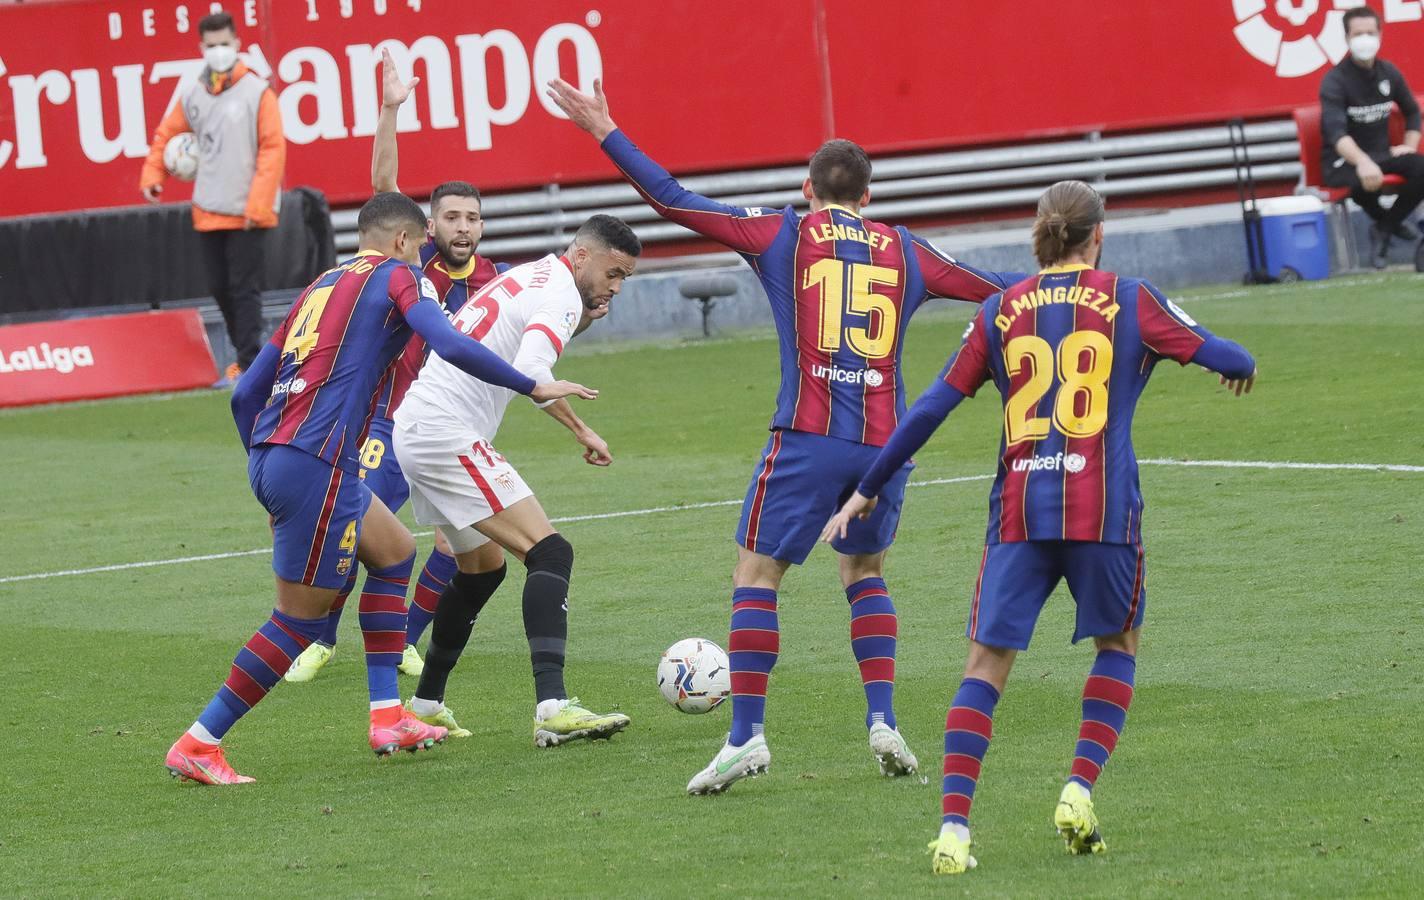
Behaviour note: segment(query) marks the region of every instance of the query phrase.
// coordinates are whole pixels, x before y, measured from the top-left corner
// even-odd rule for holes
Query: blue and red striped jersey
[[[1143,504],[1131,434],[1135,408],[1156,363],[1165,358],[1185,365],[1211,335],[1143,279],[1126,278],[1079,264],[1046,269],[986,301],[973,319],[959,349],[941,374],[945,383],[969,397],[992,378],[1005,406],[998,473],[990,495],[989,544],[1036,540],[1073,540],[1129,544],[1140,542]]]
[[[422,271],[434,286],[444,309],[453,317],[470,297],[508,266],[494,264],[480,255],[474,255],[464,267],[452,271],[444,261],[433,240],[428,240],[420,249]],[[390,419],[416,377],[427,355],[426,342],[417,334],[413,334],[405,348],[388,369],[378,387],[373,417]]]
[[[413,332],[403,315],[421,299],[439,302],[434,288],[415,266],[368,250],[324,273],[300,295],[271,341],[282,351],[271,393],[254,426],[250,445],[285,444],[305,451],[349,472],[359,472],[358,449],[375,407],[377,386],[395,359],[410,342]]]
[[[620,130],[606,137],[602,148],[659,215],[738,251],[757,274],[770,300],[780,345],[780,386],[771,427],[799,430],[877,446],[885,445],[906,407],[900,364],[904,332],[912,315],[928,297],[981,302],[1023,276],[982,271],[955,261],[906,229],[871,221],[846,207],[831,205],[801,217],[790,205],[782,209],[731,207],[687,190],[633,144]]]

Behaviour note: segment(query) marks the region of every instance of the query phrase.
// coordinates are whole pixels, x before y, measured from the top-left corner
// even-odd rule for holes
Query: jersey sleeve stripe
[[[524,333],[537,332],[544,334],[549,340],[553,346],[557,354],[561,355],[564,348],[564,344],[553,330],[547,326],[541,323],[532,323],[525,328]]]

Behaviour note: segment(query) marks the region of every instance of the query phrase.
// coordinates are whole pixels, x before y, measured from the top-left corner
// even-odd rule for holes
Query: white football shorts
[[[445,535],[455,553],[466,554],[489,540],[472,527],[534,493],[504,456],[479,434],[432,430],[417,422],[406,428],[397,425],[393,434],[396,456],[409,486],[411,507],[417,522],[438,527]]]

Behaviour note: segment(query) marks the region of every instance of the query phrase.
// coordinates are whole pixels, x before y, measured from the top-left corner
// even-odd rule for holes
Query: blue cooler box
[[[1330,253],[1324,204],[1314,196],[1291,196],[1261,199],[1256,204],[1261,216],[1265,265],[1270,277],[1281,281],[1316,280],[1328,278],[1330,274]]]

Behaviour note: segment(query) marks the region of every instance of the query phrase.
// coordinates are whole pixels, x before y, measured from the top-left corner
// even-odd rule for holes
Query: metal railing
[[[1032,205],[1046,185],[1066,178],[1093,182],[1106,196],[1129,196],[1225,186],[1235,182],[1228,128],[1222,126],[1107,137],[1094,133],[1078,139],[1008,147],[887,158],[874,161],[874,217],[883,221]],[[566,188],[553,183],[542,190],[485,197],[483,204],[486,226],[479,250],[490,257],[526,256],[561,248],[590,213],[603,212],[624,218],[645,243],[692,238],[689,230],[663,220],[624,182]],[[684,178],[684,187],[734,206],[806,206],[800,188],[807,172],[804,165]],[[1290,119],[1247,125],[1245,132],[1257,181],[1294,180],[1301,175],[1295,126]],[[356,249],[355,209],[331,214],[339,254]]]

